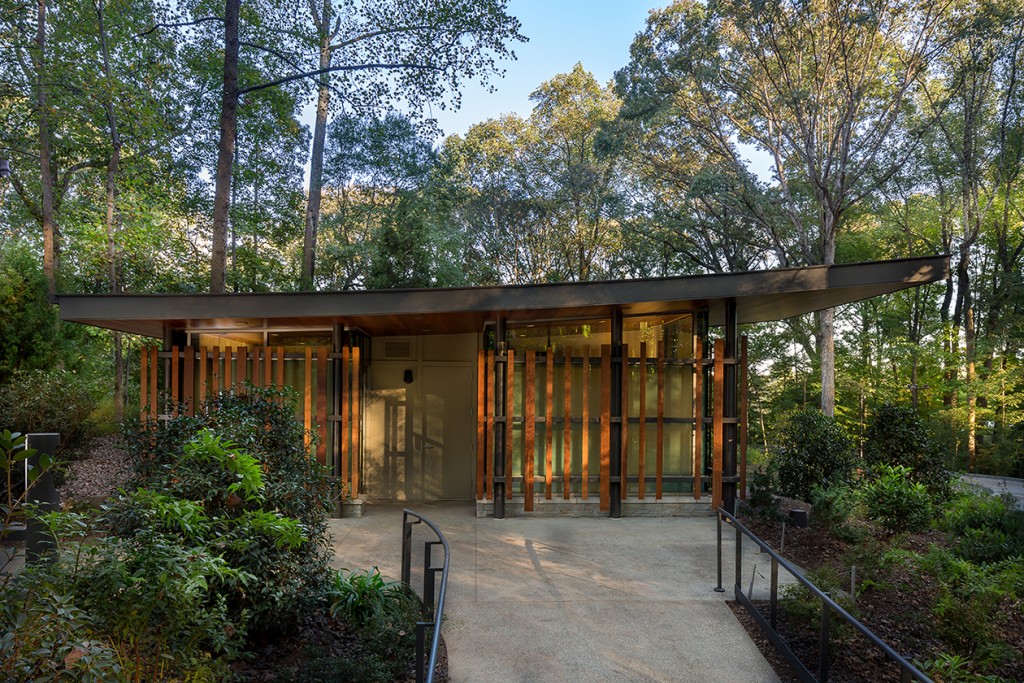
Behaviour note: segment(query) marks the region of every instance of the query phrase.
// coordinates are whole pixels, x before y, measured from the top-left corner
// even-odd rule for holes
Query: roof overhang
[[[254,294],[179,294],[101,295],[60,294],[56,297],[62,320],[160,338],[166,328],[242,330],[246,327],[327,328],[339,324],[361,329],[372,335],[399,335],[480,331],[486,322],[503,316],[510,321],[577,319],[606,316],[619,309],[626,315],[656,315],[706,308],[712,325],[722,325],[726,300],[735,299],[740,324],[778,320],[890,293],[947,278],[949,274],[948,256],[934,256],[886,261],[708,275],[626,280],[487,287]]]

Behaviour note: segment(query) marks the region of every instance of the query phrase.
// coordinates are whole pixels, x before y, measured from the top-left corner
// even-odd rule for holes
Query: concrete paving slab
[[[410,506],[436,523],[446,536],[452,551],[445,630],[452,682],[492,681],[774,681],[778,679],[723,601],[732,593],[716,593],[716,538],[714,517],[605,519],[601,518],[476,518],[473,504],[418,503]],[[401,507],[396,505],[368,505],[363,518],[331,520],[336,566],[359,570],[375,566],[392,579],[400,575]],[[755,575],[757,592],[766,591],[767,560],[750,544],[744,544],[743,576]],[[723,546],[723,582],[728,588],[734,577],[734,550],[729,534]]]

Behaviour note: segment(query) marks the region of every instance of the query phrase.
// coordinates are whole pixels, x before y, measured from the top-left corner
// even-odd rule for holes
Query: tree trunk
[[[232,168],[237,129],[239,38],[239,24],[240,0],[225,0],[224,27],[224,59],[222,105],[218,162],[215,180],[215,191],[213,215],[211,266],[211,293],[224,293],[226,289],[226,270],[227,242],[232,174]]]
[[[820,340],[821,410],[824,415],[833,417],[835,413],[835,344],[834,309],[828,308],[819,312]],[[833,212],[827,210],[824,215],[824,224],[822,234],[822,263],[827,266],[835,264],[835,234],[837,218]]]
[[[966,381],[968,433],[967,438],[968,460],[968,471],[972,472],[976,471],[976,437],[977,405],[976,392],[974,384],[976,376],[975,359],[975,328],[973,304],[968,302],[966,309],[965,340],[966,369],[967,373]]]
[[[111,144],[111,154],[107,165],[106,184],[106,211],[105,222],[110,283],[110,292],[115,295],[121,292],[117,262],[116,235],[116,181],[122,148],[111,91],[108,89],[105,109]],[[123,391],[123,360],[122,337],[120,331],[113,334],[114,370],[114,419],[119,423],[123,421],[124,400]],[[99,0],[94,6],[96,10],[105,79],[109,87],[113,84],[104,19],[104,7],[103,0]]]
[[[41,217],[44,255],[43,266],[50,294],[56,293],[56,275],[59,269],[59,237],[54,219],[54,181],[52,173],[49,122],[45,71],[46,27],[46,0],[38,0],[36,41],[37,53],[35,66],[36,76],[36,104],[38,111],[40,170],[41,176]]]
[[[315,266],[315,257],[322,196],[322,179],[326,129],[330,99],[328,75],[323,73],[318,80],[318,99],[310,161],[309,199],[307,205],[301,279],[303,290],[314,290]],[[329,68],[331,63],[331,35],[329,31],[330,17],[330,0],[325,0],[321,36],[320,58],[319,65],[320,69]]]

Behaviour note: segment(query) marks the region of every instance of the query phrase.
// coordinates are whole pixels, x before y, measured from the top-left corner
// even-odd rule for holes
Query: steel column
[[[609,478],[610,486],[610,518],[621,518],[621,492],[625,482],[625,476],[622,470],[622,422],[624,418],[622,400],[622,387],[625,361],[623,357],[623,316],[620,308],[612,311],[611,322],[611,357],[610,418],[609,432],[611,453]]]
[[[510,427],[505,421],[511,417],[504,414],[507,396],[507,374],[509,370],[507,363],[506,321],[503,316],[498,318],[496,325],[495,344],[496,349],[495,358],[494,437],[494,490],[493,494],[494,506],[494,518],[505,519],[505,506],[506,486],[512,483],[505,481],[506,461],[508,455],[505,451],[506,430]]]
[[[735,299],[727,299],[725,303],[725,324],[724,328],[725,364],[723,368],[723,420],[722,505],[726,510],[735,513],[736,509],[738,467],[737,463],[738,443],[738,427],[737,420],[739,416],[738,395],[738,379],[739,375],[737,362],[739,346],[739,340],[737,318],[737,308]]]

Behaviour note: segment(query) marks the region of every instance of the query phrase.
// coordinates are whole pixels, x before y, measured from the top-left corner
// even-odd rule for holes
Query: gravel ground
[[[70,464],[64,485],[60,489],[61,498],[65,505],[93,501],[101,501],[115,494],[126,481],[131,472],[127,454],[120,445],[120,436],[115,434],[100,437],[95,439],[88,454]]]

